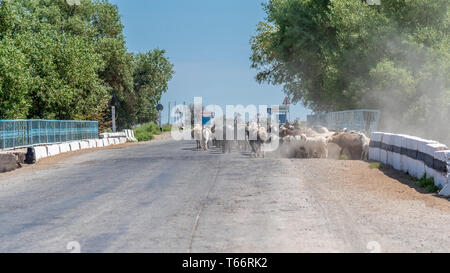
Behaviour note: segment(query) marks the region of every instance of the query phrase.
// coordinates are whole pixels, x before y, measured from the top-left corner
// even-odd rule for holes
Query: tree
[[[156,49],[145,53],[137,54],[135,57],[134,84],[134,89],[139,99],[137,103],[136,112],[136,121],[139,123],[155,120],[157,116],[156,105],[160,102],[162,94],[168,90],[168,83],[173,76],[174,73],[173,66],[165,55],[165,50]]]
[[[21,112],[29,118],[66,119],[92,119],[105,109],[108,92],[98,75],[99,71],[105,66],[101,56],[96,51],[95,44],[86,37],[64,28],[67,22],[74,18],[65,16],[63,7],[68,4],[64,1],[48,1],[43,0],[15,1],[6,0],[1,3],[1,21],[3,26],[1,33],[2,41],[11,40],[15,47],[25,57],[23,75],[30,75],[32,84],[28,85],[27,91],[24,95],[29,102],[26,108],[11,110]],[[5,92],[14,92],[11,88]],[[13,61],[10,66],[17,66]]]
[[[31,99],[28,95],[28,91],[32,84],[32,78],[26,66],[26,56],[16,47],[11,39],[8,38],[0,41],[0,117],[11,119],[18,119],[27,117],[31,104]]]
[[[449,2],[445,0],[429,0],[407,1],[384,0],[380,5],[368,5],[366,1],[342,0],[327,1],[297,0],[272,0],[264,5],[268,20],[259,23],[256,34],[252,39],[252,67],[258,70],[256,79],[261,82],[283,85],[285,93],[291,97],[293,102],[300,102],[317,112],[322,112],[362,108],[376,108],[383,110],[382,125],[386,128],[440,138],[450,135],[447,124],[450,118],[449,67],[450,56],[448,14]]]
[[[164,55],[164,51],[158,49],[137,55],[127,52],[123,32],[123,27],[117,6],[105,0],[80,0],[78,5],[69,5],[66,0],[26,0],[22,1],[2,0],[0,6],[0,118],[88,119],[98,120],[101,130],[111,126],[111,116],[108,100],[113,96],[118,99],[120,105],[117,109],[119,129],[128,127],[138,122],[146,122],[155,118],[155,105],[159,103],[161,96],[168,88],[168,82],[173,76],[173,66]]]

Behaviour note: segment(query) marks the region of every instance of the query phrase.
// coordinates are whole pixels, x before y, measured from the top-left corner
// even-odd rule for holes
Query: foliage
[[[369,168],[372,169],[380,169],[384,166],[379,162],[370,162],[369,164]]]
[[[450,94],[449,81],[450,75],[449,0],[425,0],[409,1],[383,0],[380,5],[368,5],[366,1],[344,0],[270,0],[264,6],[267,16],[266,21],[258,23],[256,35],[252,39],[252,67],[258,70],[257,81],[283,85],[285,93],[291,97],[293,102],[301,102],[306,106],[317,112],[362,108],[382,109],[385,114],[383,127],[406,128],[410,131],[416,132],[415,128],[421,128],[420,133],[432,136],[450,136],[448,125],[450,119]],[[388,115],[394,117],[388,120]]]
[[[139,98],[136,108],[137,122],[141,123],[150,120],[156,120],[157,116],[156,106],[159,102],[163,93],[167,91],[169,82],[173,75],[173,66],[164,55],[166,51],[162,50],[156,49],[145,53],[137,54],[135,58],[134,83],[134,89]]]
[[[172,126],[168,124],[162,126],[162,131],[165,132],[171,132],[172,128]]]
[[[421,187],[425,188],[428,192],[433,193],[434,193],[440,190],[439,189],[434,183],[434,179],[433,177],[429,178],[426,177],[426,175],[420,179],[416,180],[416,184]]]
[[[117,108],[119,128],[124,128],[138,122],[147,122],[155,118],[144,111],[146,107],[152,110],[161,98],[162,92],[167,92],[167,83],[173,75],[172,66],[164,55],[164,50],[154,50],[144,54],[135,55],[127,52],[123,34],[123,28],[117,6],[105,0],[81,0],[79,5],[69,5],[66,0],[26,0],[22,1],[4,0],[0,2],[0,119],[27,118],[66,119],[85,119],[98,120],[101,128],[106,129],[111,126],[111,116],[108,102],[113,94],[121,104]],[[148,80],[142,83],[142,78],[147,76]],[[140,67],[146,58],[145,68]],[[147,103],[139,105],[142,100]]]
[[[135,136],[138,141],[148,141],[153,139],[154,135],[158,135],[162,133],[158,125],[154,122],[150,122],[142,125],[136,129],[134,131]],[[169,125],[163,125],[162,128],[162,132],[167,132],[171,131],[171,126]]]
[[[28,114],[29,109],[31,105],[31,100],[27,95],[28,91],[32,84],[31,76],[29,71],[26,67],[26,57],[18,48],[14,46],[14,41],[8,38],[0,41],[0,117],[6,117],[10,119],[16,119],[25,118]]]

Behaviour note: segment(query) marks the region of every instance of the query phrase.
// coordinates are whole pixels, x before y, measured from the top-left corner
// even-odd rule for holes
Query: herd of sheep
[[[301,128],[288,123],[277,126],[267,126],[267,128],[255,122],[242,123],[234,121],[234,125],[223,126],[207,125],[195,125],[191,134],[192,138],[196,140],[196,148],[207,150],[211,146],[215,146],[222,149],[222,153],[231,152],[232,147],[236,147],[243,151],[249,151],[251,157],[264,157],[264,149],[262,148],[264,144],[269,144],[275,141],[279,141],[278,152],[289,157],[308,158],[328,158],[329,143],[333,143],[339,147],[339,157],[341,158],[344,153],[352,160],[367,160],[368,158],[370,139],[362,132],[349,131],[345,129],[339,132],[330,131],[326,128],[321,126],[316,126],[312,128]]]

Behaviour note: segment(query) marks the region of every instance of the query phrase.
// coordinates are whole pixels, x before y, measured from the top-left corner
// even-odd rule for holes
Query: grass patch
[[[347,155],[343,154],[339,157],[339,160],[349,160],[349,157]]]
[[[172,130],[172,126],[170,125],[163,125],[162,128],[163,132],[170,132]]]
[[[153,122],[149,122],[142,125],[134,130],[134,132],[135,136],[138,141],[148,141],[153,139],[155,135],[157,135],[161,134],[160,128],[157,124]],[[171,130],[171,126],[169,125],[163,125],[162,130],[164,132],[172,131]]]
[[[382,163],[378,162],[370,162],[369,164],[369,168],[372,169],[381,169],[382,167]]]
[[[433,177],[429,178],[426,177],[426,175],[420,179],[416,179],[415,183],[420,187],[425,188],[425,190],[431,193],[435,193],[435,192],[439,191],[439,189],[434,183],[434,179]]]

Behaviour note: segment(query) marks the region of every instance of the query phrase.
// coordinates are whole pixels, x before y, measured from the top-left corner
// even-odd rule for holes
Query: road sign
[[[214,112],[208,111],[202,111],[202,124],[204,125],[210,122],[213,117],[214,119],[215,114]]]
[[[281,113],[278,115],[279,123],[286,123],[287,119],[287,114],[285,113]]]
[[[157,112],[158,111],[162,111],[164,108],[162,104],[158,104],[156,107]]]
[[[111,98],[108,102],[109,107],[119,107],[120,105],[120,104],[118,100],[114,94],[113,94]]]
[[[287,106],[279,106],[279,112],[288,112],[289,111],[289,107]]]
[[[283,105],[287,105],[291,104],[289,99],[290,98],[286,97],[285,98],[283,101]]]

